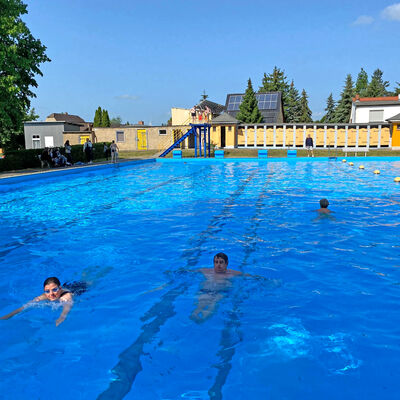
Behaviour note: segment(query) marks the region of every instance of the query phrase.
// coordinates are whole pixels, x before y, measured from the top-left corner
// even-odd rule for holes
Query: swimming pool
[[[234,162],[163,162],[112,168],[21,182],[17,185],[1,185],[1,221],[0,315],[5,314],[41,292],[44,278],[56,275],[63,281],[86,279],[94,282],[92,287],[78,299],[66,321],[58,327],[53,324],[61,311],[50,307],[37,307],[0,323],[1,364],[0,399],[39,399],[55,396],[61,399],[339,399],[398,399],[400,318],[399,306],[400,258],[399,234],[400,188],[392,179],[400,174],[400,161],[369,160],[358,158],[353,167],[339,161],[289,160]],[[247,273],[253,277],[237,277],[224,293],[213,316],[201,323],[190,318],[201,292],[202,276],[196,269],[211,266],[213,255],[222,250],[229,255],[229,267]],[[330,200],[333,217],[319,218],[314,210],[323,196]],[[357,169],[362,162],[366,170]]]

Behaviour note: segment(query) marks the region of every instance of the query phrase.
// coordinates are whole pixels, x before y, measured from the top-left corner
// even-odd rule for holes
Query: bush
[[[40,168],[41,164],[38,156],[42,153],[43,149],[31,149],[27,150],[11,150],[5,151],[5,157],[0,160],[0,171],[4,171],[17,170],[31,168]],[[73,145],[71,154],[73,163],[79,162],[86,162],[86,156],[83,150],[83,145]],[[103,143],[93,143],[93,159],[99,159],[104,157],[103,148]],[[65,148],[60,148],[61,153],[65,155]]]

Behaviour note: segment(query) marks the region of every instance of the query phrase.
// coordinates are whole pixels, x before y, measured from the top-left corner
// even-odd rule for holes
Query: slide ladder
[[[183,141],[190,136],[190,135],[195,134],[195,130],[192,126],[192,128],[184,134],[169,147],[158,156],[160,157],[164,157],[171,151],[175,148]]]

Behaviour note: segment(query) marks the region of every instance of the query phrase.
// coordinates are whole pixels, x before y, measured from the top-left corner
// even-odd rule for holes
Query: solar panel
[[[258,108],[261,110],[275,110],[277,107],[278,94],[274,93],[263,93],[257,94],[255,96],[258,102]],[[238,111],[241,103],[242,103],[244,95],[230,95],[228,100],[227,111]]]

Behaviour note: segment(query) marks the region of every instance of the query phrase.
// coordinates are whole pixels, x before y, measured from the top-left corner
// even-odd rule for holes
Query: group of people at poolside
[[[69,166],[73,165],[72,154],[72,147],[70,144],[69,140],[67,140],[64,145],[63,153],[59,147],[51,148],[44,148],[42,152],[39,157],[41,164],[42,168],[62,167]],[[114,163],[118,162],[118,155],[119,149],[117,144],[113,140],[109,147],[104,141],[103,146],[103,150],[104,158],[108,161],[111,157],[111,162]],[[89,138],[87,138],[83,146],[83,151],[85,154],[87,164],[93,164],[93,144]],[[78,162],[77,164],[83,164]]]

